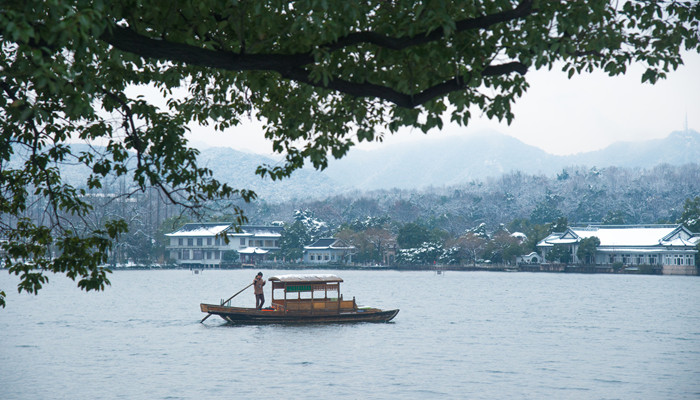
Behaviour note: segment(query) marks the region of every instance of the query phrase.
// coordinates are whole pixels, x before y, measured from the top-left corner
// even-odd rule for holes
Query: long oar
[[[249,285],[242,289],[238,292],[222,303],[223,304],[227,303],[229,301],[241,293],[254,284],[254,283],[249,284]],[[213,314],[209,313],[208,315],[203,318],[200,322],[201,323],[202,323]]]

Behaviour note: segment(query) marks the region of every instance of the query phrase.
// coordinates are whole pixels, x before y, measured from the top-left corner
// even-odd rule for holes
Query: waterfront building
[[[584,264],[584,260],[578,258],[577,253],[582,240],[596,236],[600,241],[592,260],[594,265],[603,266],[610,266],[617,263],[621,264],[624,268],[634,268],[644,265],[659,269],[663,274],[694,275],[698,273],[695,261],[698,252],[696,247],[700,239],[700,234],[692,233],[682,225],[590,225],[583,227],[569,227],[563,232],[551,234],[536,245],[545,263],[557,261],[548,259],[548,254],[557,246],[563,246],[568,253],[571,264]]]
[[[539,254],[535,252],[528,253],[530,254],[515,257],[516,258],[516,262],[518,265],[523,264],[538,264],[540,263],[542,258]]]
[[[232,223],[222,222],[213,223],[190,223],[186,224],[176,231],[165,235],[170,240],[167,248],[170,253],[170,257],[178,266],[202,268],[213,268],[220,267],[223,262],[228,261],[226,252],[236,252],[242,263],[254,264],[262,261],[275,260],[280,249],[280,240],[283,226],[265,226],[247,225],[241,226],[237,232]],[[227,244],[223,238],[224,234],[229,239]]]
[[[304,247],[303,260],[304,263],[315,264],[323,264],[338,263],[342,264],[351,263],[355,248],[354,246],[348,244],[344,241],[340,239],[330,238],[321,238],[310,245]]]

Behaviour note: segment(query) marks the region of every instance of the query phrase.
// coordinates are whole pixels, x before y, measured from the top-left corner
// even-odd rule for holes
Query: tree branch
[[[310,73],[302,66],[314,63],[314,58],[311,53],[289,54],[240,54],[205,49],[190,45],[146,37],[126,27],[113,26],[101,35],[100,39],[123,51],[133,53],[146,58],[166,59],[171,61],[233,71],[257,70],[279,72],[284,78],[307,84],[316,87],[330,89],[357,97],[376,97],[406,108],[413,108],[435,98],[464,88],[464,79],[459,76],[426,89],[418,94],[405,94],[386,86],[364,83],[356,83],[340,79],[332,79],[326,84],[310,79]],[[331,44],[319,46],[332,50],[336,50],[359,43],[370,43],[391,49],[398,50],[438,40],[445,36],[445,31],[441,28],[429,33],[425,32],[406,38],[395,38],[368,31],[352,33]],[[515,9],[456,22],[456,32],[462,32],[467,30],[486,28],[494,24],[505,22],[524,17],[532,13],[532,0],[522,0]],[[509,74],[515,72],[525,74],[528,68],[518,61],[504,64],[487,66],[481,72],[483,76],[493,76]]]
[[[164,59],[176,62],[234,71],[260,70],[265,71],[278,71],[292,67],[313,63],[315,59],[309,54],[237,54],[229,52],[209,50],[187,44],[175,43],[164,40],[150,38],[134,31],[130,28],[113,26],[101,34],[100,39],[120,50],[138,55],[147,58]]]
[[[303,83],[337,91],[357,97],[372,97],[384,100],[405,108],[413,108],[436,98],[465,88],[465,82],[469,80],[461,75],[428,88],[417,94],[405,94],[385,86],[363,83],[356,83],[338,79],[330,79],[325,87],[311,80],[309,72],[301,68],[296,68],[282,73],[283,77]],[[518,61],[504,64],[488,66],[482,72],[482,76],[492,76],[503,75],[515,72],[524,75],[527,71],[527,67]]]
[[[494,65],[490,65],[484,68],[482,72],[482,76],[494,76],[510,74],[510,73],[515,72],[519,73],[520,75],[524,75],[527,73],[528,67],[520,62],[514,61],[509,63]]]
[[[368,43],[392,50],[399,50],[439,40],[445,37],[445,32],[443,27],[430,32],[422,32],[409,37],[392,37],[369,31],[364,31],[351,33],[344,37],[340,38],[335,42],[326,46],[322,46],[332,51],[349,46],[364,43]],[[533,0],[522,0],[516,8],[509,10],[473,18],[469,18],[456,22],[456,27],[455,32],[463,32],[468,30],[488,28],[492,25],[517,19],[530,15],[533,11],[532,8]]]

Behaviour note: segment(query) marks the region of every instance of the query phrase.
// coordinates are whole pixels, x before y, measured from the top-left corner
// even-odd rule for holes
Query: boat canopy
[[[331,274],[289,274],[287,275],[280,275],[271,277],[267,280],[272,281],[276,281],[286,283],[324,283],[339,282],[343,282],[343,279],[335,275]]]

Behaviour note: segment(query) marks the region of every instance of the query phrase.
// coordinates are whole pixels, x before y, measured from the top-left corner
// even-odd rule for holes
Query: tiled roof
[[[307,247],[321,248],[325,247],[329,247],[335,243],[337,239],[331,238],[321,238],[323,239],[319,239],[315,242],[308,246]]]
[[[165,235],[170,237],[187,236],[189,237],[194,236],[214,236],[220,233],[229,228],[230,223],[187,223],[176,231]]]
[[[265,254],[269,253],[269,251],[256,247],[247,247],[239,250],[237,251],[241,254]]]
[[[600,241],[599,248],[612,247],[650,247],[663,245],[666,246],[686,246],[691,245],[694,241],[692,237],[688,240],[679,237],[675,234],[683,229],[681,225],[612,225],[608,226],[604,225],[593,225],[586,227],[572,227],[563,233],[553,233],[539,243],[538,246],[549,246],[557,244],[572,244],[589,237],[597,237]]]
[[[233,224],[229,222],[214,222],[210,223],[188,223],[184,225],[176,231],[165,235],[171,237],[188,236],[186,237],[199,236],[213,236],[219,234],[228,229],[230,229]],[[249,236],[272,237],[280,237],[283,227],[279,226],[264,226],[244,225],[239,227],[241,232],[235,233],[232,229],[228,234],[232,236]]]
[[[571,228],[581,239],[594,236],[600,239],[600,247],[615,246],[653,246],[658,245],[662,239],[676,229],[678,225],[668,226],[670,225],[648,226],[599,226],[588,228]]]
[[[332,249],[354,249],[354,246],[350,245],[339,239],[331,238],[324,238],[316,240],[317,241],[308,246],[303,247],[309,250]]]

